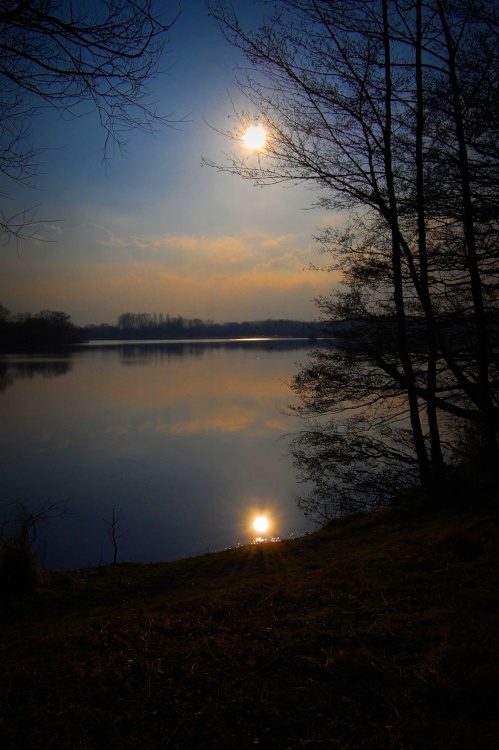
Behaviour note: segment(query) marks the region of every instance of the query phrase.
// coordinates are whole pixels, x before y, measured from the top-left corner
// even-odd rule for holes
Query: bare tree
[[[112,508],[112,515],[110,520],[104,519],[103,520],[106,527],[106,533],[113,547],[113,565],[116,565],[118,554],[118,541],[129,532],[127,530],[123,530],[123,525],[120,520],[121,514],[121,508]]]
[[[103,150],[104,161],[108,159],[114,146],[123,151],[126,145],[126,134],[132,127],[152,131],[157,124],[170,122],[169,117],[159,114],[150,98],[149,81],[159,72],[160,58],[177,11],[165,18],[164,7],[152,0],[22,0],[15,2],[0,0],[0,172],[20,185],[34,185],[39,171],[40,150],[33,146],[30,138],[33,118],[48,108],[56,109],[63,117],[80,116],[90,109],[96,110],[105,134]],[[23,236],[26,227],[36,221],[36,209],[11,216],[2,211],[0,215],[0,229],[8,236]]]
[[[33,506],[28,501],[14,500],[8,500],[0,508],[3,515],[0,528],[0,540],[15,540],[21,548],[33,547],[37,538],[37,530],[39,525],[64,516],[68,511],[68,500],[56,501],[46,501]]]
[[[257,32],[246,32],[227,3],[212,3],[212,11],[227,39],[245,52],[250,68],[239,75],[238,84],[249,100],[248,110],[236,114],[236,127],[227,135],[237,142],[248,124],[256,119],[268,130],[267,144],[256,156],[237,148],[219,168],[263,185],[288,181],[305,183],[320,193],[315,205],[328,209],[349,211],[350,224],[345,231],[323,233],[319,240],[332,259],[326,268],[344,272],[345,289],[318,303],[326,321],[330,316],[364,320],[368,324],[345,330],[337,341],[344,353],[319,354],[294,382],[302,403],[299,413],[314,420],[298,439],[298,460],[305,479],[323,477],[327,459],[333,474],[357,445],[367,471],[372,475],[381,450],[374,433],[387,439],[387,423],[404,413],[409,443],[398,429],[396,444],[384,454],[404,467],[410,455],[424,488],[430,489],[442,481],[449,461],[447,415],[480,425],[485,455],[497,461],[499,424],[498,365],[494,350],[497,337],[499,151],[498,99],[499,21],[496,3],[487,0],[446,3],[441,0],[280,0]],[[368,417],[366,405],[382,404],[383,417]],[[358,413],[345,424],[352,403]]]

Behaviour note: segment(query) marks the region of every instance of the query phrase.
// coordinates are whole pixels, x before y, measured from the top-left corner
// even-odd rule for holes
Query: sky
[[[338,218],[311,206],[318,196],[301,186],[279,185],[260,188],[240,178],[203,165],[202,157],[222,165],[231,142],[217,131],[230,128],[231,101],[247,106],[234,84],[235,68],[245,63],[240,52],[227,43],[209,15],[203,0],[181,0],[181,14],[172,28],[162,64],[167,71],[151,80],[151,98],[158,102],[158,109],[181,121],[173,127],[160,127],[154,136],[141,132],[129,133],[126,158],[116,155],[106,170],[101,162],[104,136],[94,112],[69,121],[50,111],[32,122],[34,144],[45,148],[37,189],[20,189],[0,182],[0,191],[10,190],[4,213],[37,207],[37,238],[0,247],[0,303],[15,313],[63,309],[77,325],[114,323],[123,312],[154,312],[220,322],[284,318],[313,321],[318,315],[314,299],[333,290],[334,275],[309,270],[310,264],[321,263],[314,235]],[[262,7],[248,0],[234,0],[233,5],[246,22],[253,24],[263,15]]]

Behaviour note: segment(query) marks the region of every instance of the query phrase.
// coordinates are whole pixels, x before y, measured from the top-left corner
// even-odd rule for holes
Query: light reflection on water
[[[104,530],[114,508],[120,508],[126,533],[119,541],[119,560],[151,561],[176,559],[252,542],[255,533],[247,524],[250,508],[270,509],[274,537],[285,538],[311,529],[295,505],[295,496],[307,488],[298,487],[283,435],[294,429],[294,422],[280,412],[293,400],[286,383],[297,370],[296,362],[306,359],[306,341],[263,341],[144,343],[131,342],[82,347],[70,355],[11,355],[0,358],[0,444],[2,453],[0,495],[39,503],[70,498],[70,514],[39,529],[46,544],[46,568],[70,568],[110,563],[113,553]]]
[[[280,539],[282,538],[273,536],[269,538],[257,537],[256,537],[252,540],[252,544],[256,544],[274,542],[278,542],[282,540]]]

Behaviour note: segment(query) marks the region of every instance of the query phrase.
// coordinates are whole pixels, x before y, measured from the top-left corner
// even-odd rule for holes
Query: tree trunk
[[[402,257],[396,197],[392,164],[392,107],[391,103],[392,91],[391,64],[391,51],[388,14],[388,0],[383,0],[382,4],[383,12],[383,35],[385,74],[385,113],[384,136],[384,162],[385,174],[389,203],[389,217],[392,239],[392,254],[393,294],[396,313],[398,342],[400,357],[406,380],[412,434],[420,472],[422,488],[427,488],[431,481],[431,472],[421,423],[418,399],[416,389],[416,381],[408,346],[402,272]]]
[[[442,453],[436,401],[438,349],[436,323],[432,307],[428,276],[428,263],[425,206],[424,159],[424,101],[423,78],[422,43],[422,0],[416,0],[416,88],[417,96],[415,141],[416,153],[416,185],[417,207],[418,244],[421,298],[426,318],[426,330],[428,346],[427,400],[426,405],[430,442],[432,473],[435,479],[443,478],[444,472],[444,461]]]
[[[467,144],[466,139],[457,68],[457,50],[448,24],[444,6],[441,0],[435,0],[445,38],[448,56],[448,75],[452,98],[452,112],[458,148],[458,160],[461,185],[462,209],[462,219],[466,252],[466,257],[474,309],[477,344],[477,383],[478,393],[477,404],[483,413],[483,435],[485,451],[491,456],[499,456],[498,435],[498,421],[490,391],[489,364],[489,355],[490,349],[477,248]]]

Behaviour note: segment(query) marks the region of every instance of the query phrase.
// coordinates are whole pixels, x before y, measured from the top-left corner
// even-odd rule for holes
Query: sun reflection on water
[[[251,526],[253,530],[257,535],[253,537],[251,544],[282,541],[280,537],[274,533],[270,533],[267,537],[266,532],[272,531],[273,526],[275,529],[276,522],[269,510],[264,510],[261,509],[254,511],[251,517]]]
[[[253,524],[254,529],[258,532],[263,532],[267,531],[270,525],[270,522],[266,515],[259,515],[254,519]]]
[[[253,539],[252,544],[256,544],[272,542],[280,542],[281,538],[278,536],[271,536],[270,538],[256,537]]]

